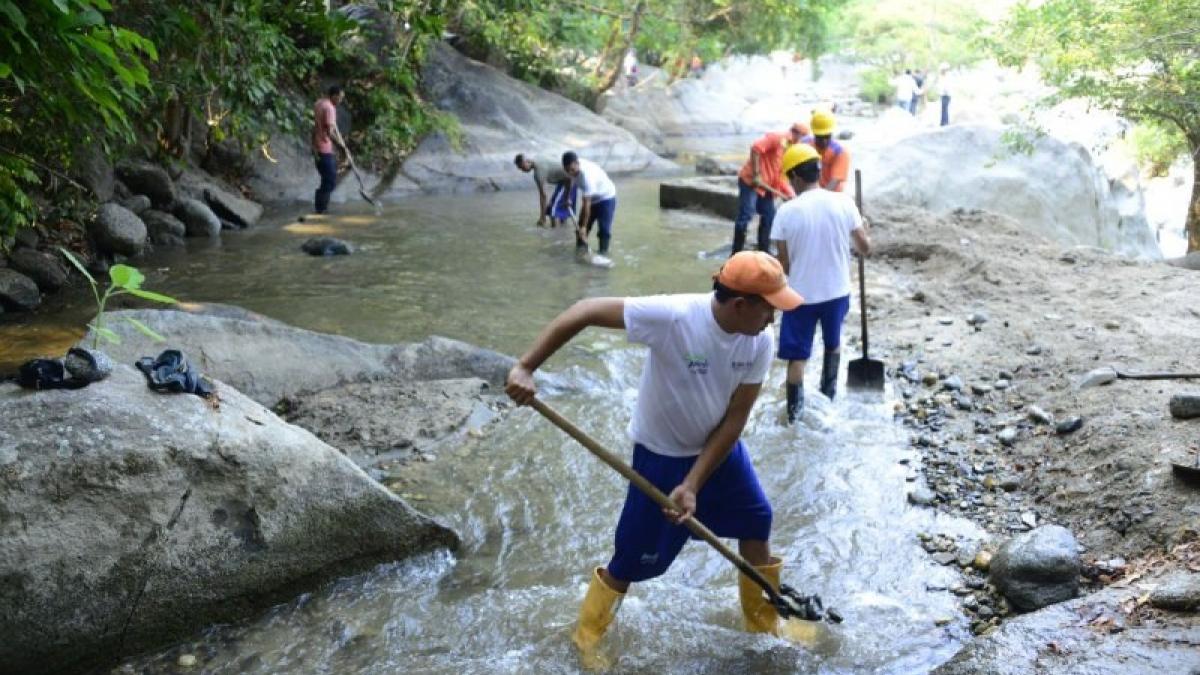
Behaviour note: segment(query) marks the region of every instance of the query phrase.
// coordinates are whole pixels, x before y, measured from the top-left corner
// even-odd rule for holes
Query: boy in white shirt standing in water
[[[597,648],[630,584],[659,576],[667,570],[690,535],[680,522],[693,515],[719,536],[738,539],[740,553],[778,588],[782,562],[769,554],[772,509],[761,489],[745,446],[739,439],[769,369],[773,342],[771,330],[775,310],[794,310],[804,299],[789,287],[779,262],[765,252],[743,252],[733,255],[714,276],[713,293],[622,298],[592,298],[579,301],[549,323],[509,373],[505,392],[519,404],[528,404],[535,395],[533,371],[587,326],[626,330],[629,341],[649,346],[630,432],[634,443],[633,468],[670,497],[679,509],[667,513],[631,484],[616,529],[614,554],[607,566],[594,568],[573,637],[586,667],[604,664]],[[777,633],[780,617],[753,582],[739,574],[739,594],[747,630]]]
[[[797,196],[783,205],[776,215],[773,237],[779,260],[788,277],[789,285],[806,299],[803,306],[782,315],[778,357],[788,361],[786,392],[788,422],[793,423],[804,406],[803,379],[805,365],[811,355],[816,326],[820,323],[825,350],[819,390],[831,400],[835,397],[840,355],[841,328],[850,305],[850,242],[861,256],[870,252],[870,241],[857,207],[848,195],[819,188],[820,158],[815,149],[805,144],[797,144],[786,149],[782,162],[782,170]]]
[[[612,227],[617,201],[617,192],[614,184],[605,171],[597,164],[588,160],[579,158],[575,152],[567,151],[562,156],[562,167],[578,187],[582,199],[576,233],[577,249],[587,249],[586,238],[590,235],[593,224],[598,224],[599,252],[600,256],[607,256],[612,234]]]

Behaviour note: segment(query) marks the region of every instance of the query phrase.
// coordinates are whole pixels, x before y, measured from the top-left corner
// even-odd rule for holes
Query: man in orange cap
[[[616,529],[614,555],[606,567],[594,567],[573,638],[587,667],[604,663],[597,648],[630,584],[664,574],[690,535],[680,523],[693,515],[721,537],[738,539],[740,554],[777,586],[783,562],[771,556],[768,544],[773,512],[760,486],[740,436],[769,369],[773,344],[772,325],[776,309],[787,311],[798,307],[804,299],[788,286],[784,271],[776,259],[763,252],[741,252],[731,257],[713,278],[713,293],[620,298],[590,298],[579,301],[549,323],[509,373],[505,392],[519,404],[528,404],[535,395],[533,371],[587,326],[626,330],[629,341],[649,346],[630,432],[634,442],[633,467],[672,499],[678,509],[666,513],[631,484]],[[779,617],[755,584],[739,574],[739,591],[746,628],[753,632],[776,632]]]
[[[798,142],[810,134],[807,125],[796,121],[786,133],[769,132],[752,144],[749,158],[738,174],[738,212],[735,223],[732,253],[736,253],[744,249],[748,225],[756,213],[760,217],[757,238],[758,250],[769,251],[770,234],[775,212],[775,197],[788,198],[792,196],[791,188],[780,172],[782,154],[787,146]]]

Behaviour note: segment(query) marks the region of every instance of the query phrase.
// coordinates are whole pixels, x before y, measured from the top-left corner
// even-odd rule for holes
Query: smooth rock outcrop
[[[1,661],[6,671],[30,674],[69,672],[100,665],[117,656],[168,643],[211,624],[240,619],[336,576],[437,548],[456,546],[456,536],[382,488],[339,452],[302,429],[286,423],[233,388],[218,382],[219,408],[193,395],[158,394],[149,390],[140,372],[120,364],[108,379],[79,390],[30,392],[11,384],[0,385],[0,470],[6,479],[0,482],[0,580]]]
[[[391,345],[369,344],[348,338],[298,329],[276,321],[261,321],[167,310],[125,310],[111,313],[106,325],[120,335],[122,342],[105,348],[118,363],[131,363],[141,356],[156,355],[165,347],[148,339],[121,318],[128,316],[140,320],[166,338],[170,347],[181,349],[202,372],[230,384],[265,406],[274,406],[280,399],[352,382],[394,378],[416,380],[476,377],[501,387],[514,360],[504,355],[447,338],[433,337],[419,343]]]
[[[28,311],[36,308],[40,305],[41,297],[36,283],[26,276],[12,269],[0,267],[0,306],[14,311]]]
[[[864,177],[864,195],[871,203],[896,202],[942,212],[958,209],[978,209],[1012,217],[1031,231],[1063,244],[1095,246],[1124,255],[1156,259],[1161,257],[1155,238],[1144,218],[1122,217],[1118,196],[1114,196],[1108,178],[1083,146],[1046,136],[1034,141],[1032,155],[1012,151],[1006,147],[1001,128],[966,125],[953,125],[914,134],[876,152],[855,154],[854,160]]]
[[[31,278],[42,291],[56,291],[67,283],[68,273],[65,262],[62,257],[48,252],[25,247],[14,250],[9,256],[11,267],[17,271]]]
[[[1076,540],[1070,531],[1058,525],[1039,526],[1004,543],[996,554],[990,566],[990,577],[993,584],[999,589],[1014,608],[1021,611],[1031,611],[1073,598],[1078,594],[1081,564]]]
[[[716,177],[703,177],[672,179],[661,182],[659,188],[659,197],[660,207],[668,209],[692,208],[704,210],[732,220],[737,217],[738,201],[737,177],[731,176],[718,176]]]
[[[173,210],[174,214],[185,226],[186,236],[191,237],[212,238],[219,237],[222,228],[220,220],[214,212],[205,203],[193,198],[182,198],[177,200]]]
[[[192,170],[185,170],[178,183],[180,192],[190,197],[204,202],[218,218],[230,221],[242,229],[255,225],[263,215],[263,206],[236,193],[234,189],[212,177]],[[310,158],[308,164],[308,172],[302,180],[309,180],[315,175]]]
[[[148,196],[155,207],[160,209],[169,208],[174,202],[176,198],[176,191],[173,181],[162,167],[142,160],[132,160],[119,163],[116,168],[116,175],[129,189],[133,194],[142,194]]]
[[[1006,620],[994,634],[973,640],[949,661],[934,670],[933,675],[1098,675],[1192,674],[1196,672],[1200,629],[1194,622],[1162,625],[1157,621],[1150,625],[1132,626],[1120,631],[1089,625],[1096,617],[1121,616],[1120,603],[1136,601],[1138,590],[1107,588],[1096,593]]]
[[[96,216],[89,225],[89,231],[99,247],[105,252],[129,256],[137,256],[143,251],[147,238],[147,230],[143,221],[136,215],[124,207],[114,203],[106,203],[101,206]]]

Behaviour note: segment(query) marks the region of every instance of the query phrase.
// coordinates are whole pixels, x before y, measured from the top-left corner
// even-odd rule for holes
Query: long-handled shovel
[[[868,325],[865,286],[865,263],[863,255],[858,255],[858,263],[860,294],[860,310],[862,333],[862,358],[853,360],[848,363],[847,386],[849,390],[882,392],[884,386],[884,365],[882,361],[870,359],[868,349]],[[856,201],[860,215],[862,211],[862,188],[861,171],[855,170],[856,188]]]
[[[762,589],[782,619],[797,619],[805,621],[825,621],[839,623],[843,620],[835,610],[825,608],[817,595],[802,595],[784,583],[777,590],[747,561],[728,547],[709,529],[692,516],[682,522],[694,535],[708,543]],[[535,398],[531,403],[532,407],[549,421],[573,438],[601,460],[619,473],[664,509],[677,510],[677,506],[665,494],[623,461],[545,403]]]
[[[360,187],[359,192],[362,198],[373,206],[378,208],[379,204],[367,194],[364,182],[355,164],[353,158],[347,153],[347,157],[349,165]]]

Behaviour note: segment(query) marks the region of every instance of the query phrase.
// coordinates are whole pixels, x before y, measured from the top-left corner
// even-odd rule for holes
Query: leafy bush
[[[1128,137],[1128,141],[1131,146],[1139,166],[1151,177],[1159,177],[1167,175],[1172,164],[1188,151],[1187,141],[1176,127],[1147,122],[1136,125]]]
[[[894,88],[891,83],[892,76],[888,70],[883,68],[874,68],[861,72],[860,77],[860,97],[865,101],[880,104],[887,102],[894,92]]]
[[[168,296],[142,289],[141,285],[146,277],[136,268],[122,264],[113,265],[109,270],[110,283],[101,295],[98,283],[77,258],[66,249],[58,249],[67,259],[88,281],[97,305],[97,316],[88,326],[94,331],[93,348],[97,348],[101,339],[114,344],[120,344],[120,336],[105,325],[105,313],[108,300],[112,297],[120,295],[131,295],[156,302],[167,304],[176,304],[176,300]],[[156,341],[164,341],[163,337],[138,320],[127,317],[124,319],[141,332]]]

